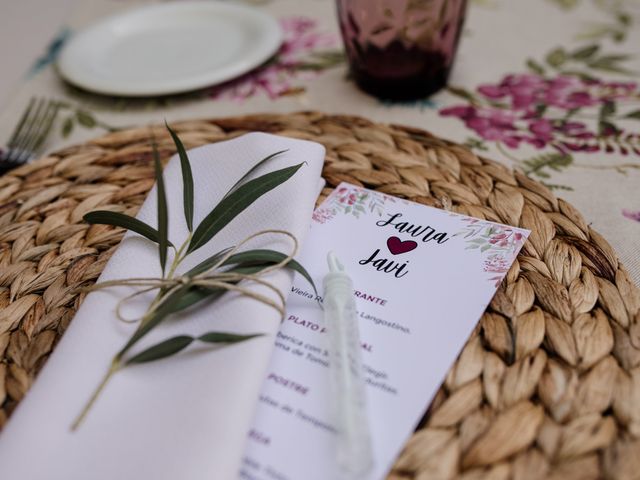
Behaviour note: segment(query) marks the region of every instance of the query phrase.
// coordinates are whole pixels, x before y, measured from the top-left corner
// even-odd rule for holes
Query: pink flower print
[[[524,74],[513,74],[507,75],[500,84],[512,90],[531,91],[536,90],[545,85],[547,81],[542,77],[535,74],[526,73]]]
[[[528,143],[538,149],[550,147],[570,157],[573,152],[593,153],[591,152],[619,153],[623,155],[639,155],[640,149],[636,140],[629,138],[630,132],[623,130],[617,120],[624,118],[626,108],[615,107],[619,100],[637,100],[640,96],[637,82],[606,82],[599,80],[585,79],[570,75],[560,75],[554,78],[547,78],[533,74],[514,74],[505,76],[498,84],[484,84],[477,88],[478,95],[473,95],[473,101],[466,105],[457,105],[440,110],[441,115],[459,118],[469,128],[484,140],[498,142],[514,150],[524,143]]]
[[[570,110],[582,107],[586,107],[598,104],[599,100],[593,97],[586,91],[569,92],[562,90],[550,90],[545,94],[545,104],[567,110]]]
[[[543,78],[533,75],[522,75],[518,76],[508,76],[504,84],[509,85],[510,93],[512,100],[512,108],[516,109],[527,110],[531,109],[537,102],[538,93],[542,88],[543,90],[545,83]]]
[[[608,100],[610,101],[618,99],[623,99],[633,95],[638,87],[638,84],[634,82],[598,82],[598,89],[600,97],[604,100]]]
[[[348,190],[344,189],[345,190],[346,190],[343,195],[338,198],[338,202],[344,205],[354,205],[357,200],[357,195],[354,193],[347,194]]]
[[[565,151],[575,152],[579,152],[583,150],[583,144],[573,142],[569,142],[564,141],[559,143],[567,150]]]
[[[627,94],[632,93],[637,87],[637,82],[598,82],[602,86],[613,89],[618,89],[622,90]]]
[[[509,92],[506,88],[500,85],[494,85],[488,84],[479,86],[477,90],[486,97],[495,100],[503,98]]]
[[[465,121],[465,125],[475,131],[484,139],[494,141],[500,141],[513,148],[517,147],[523,137],[517,134],[517,130],[514,124],[515,118],[511,112],[488,108],[480,109],[473,107],[464,107],[458,106],[444,109],[440,113],[445,116],[454,116],[460,118]]]
[[[623,215],[628,218],[635,221],[640,222],[640,210],[636,211],[632,211],[628,209],[623,209],[622,212]]]
[[[285,34],[285,38],[278,55],[281,62],[285,64],[299,61],[300,53],[304,54],[314,50],[330,48],[336,45],[335,35],[315,33],[316,21],[310,18],[293,16],[281,19],[280,23]]]
[[[548,81],[540,76],[531,74],[506,75],[499,85],[483,85],[478,88],[479,92],[487,98],[494,100],[510,97],[511,101],[511,107],[516,110],[532,110],[536,105],[543,104],[568,110],[581,107],[594,105],[600,102],[599,98],[593,96],[588,90],[588,84],[573,76],[560,76]]]
[[[546,105],[568,110],[581,107],[588,106],[598,103],[597,99],[592,97],[585,88],[585,84],[578,78],[570,76],[560,76],[546,82],[539,92],[539,101]]]
[[[535,147],[541,148],[553,140],[553,132],[554,130],[552,122],[550,120],[542,118],[531,121],[528,126],[529,131],[533,133],[534,137],[531,142]]]
[[[493,244],[500,243],[505,239],[507,235],[503,233],[492,236],[489,240],[489,243]]]
[[[501,273],[506,273],[509,268],[510,262],[498,254],[494,254],[489,256],[484,262],[483,270],[486,272]]]
[[[583,139],[589,139],[595,136],[592,132],[587,132],[587,127],[584,123],[580,122],[565,122],[555,129],[560,132],[563,133],[565,136],[574,138]]]
[[[284,31],[285,31],[293,35],[295,38],[303,34],[310,29],[313,29],[315,26],[315,22],[312,18],[293,16],[280,19],[280,23]]]
[[[335,214],[333,210],[327,209],[315,209],[312,215],[312,219],[317,222],[323,224],[333,218]]]
[[[582,88],[585,84],[582,80],[577,77],[561,75],[557,77],[546,81],[545,82],[545,86],[548,91],[557,92],[564,92],[569,90]]]
[[[499,85],[482,85],[477,90],[486,97],[493,100],[501,99],[505,97],[511,97],[512,108],[518,110],[527,110],[534,105],[538,91],[544,87],[545,81],[542,77],[531,74],[519,74],[515,75],[509,75],[504,78]]]
[[[505,76],[499,84],[487,84],[477,87],[478,92],[488,99],[495,100],[510,98],[512,109],[532,112],[535,106],[542,105],[551,106],[567,110],[596,105],[604,101],[628,97],[636,91],[638,85],[634,82],[603,82],[595,80],[582,80],[578,77],[561,75],[548,81],[539,75],[529,74],[514,74]]]
[[[491,115],[474,115],[465,122],[468,127],[474,130],[483,138],[487,140],[497,141],[501,141],[513,148],[517,147],[519,143],[518,137],[514,135],[516,130],[512,123]]]
[[[455,106],[442,109],[440,112],[441,115],[446,116],[451,116],[459,118],[463,120],[470,117],[475,114],[476,109],[471,106],[466,106],[458,105],[460,106]]]
[[[622,133],[622,130],[618,130],[615,126],[611,125],[607,125],[603,127],[602,128],[600,134],[600,135],[605,137],[610,136],[614,136],[619,134]]]
[[[264,65],[240,77],[213,88],[210,95],[214,98],[228,98],[234,100],[241,101],[260,93],[266,94],[269,98],[274,99],[297,89],[291,81],[296,78],[304,78],[316,76],[323,67],[313,70],[302,68],[308,61],[309,56],[315,52],[325,51],[338,45],[338,38],[335,34],[316,32],[317,25],[314,19],[303,17],[295,16],[280,19],[284,35],[283,43],[275,57]]]

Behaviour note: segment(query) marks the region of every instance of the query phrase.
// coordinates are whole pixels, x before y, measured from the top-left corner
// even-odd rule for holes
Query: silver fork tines
[[[30,102],[22,115],[7,144],[7,149],[0,153],[0,173],[23,164],[34,157],[43,143],[52,127],[60,106],[58,102],[44,99],[31,98]]]

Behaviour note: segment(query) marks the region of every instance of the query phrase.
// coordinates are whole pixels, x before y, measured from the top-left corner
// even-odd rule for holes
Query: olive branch
[[[189,254],[205,245],[211,240],[236,217],[262,196],[288,180],[301,168],[304,162],[267,173],[247,181],[248,177],[267,162],[286,151],[276,152],[257,162],[237,181],[199,225],[194,230],[194,180],[189,160],[183,144],[177,134],[166,124],[179,156],[183,185],[183,197],[184,217],[189,234],[178,248],[168,239],[168,211],[162,168],[156,143],[152,141],[152,153],[155,169],[157,201],[157,229],[131,216],[111,211],[92,211],[83,217],[89,224],[104,224],[124,228],[140,235],[157,244],[162,277],[125,279],[97,283],[84,291],[91,291],[114,286],[126,286],[141,287],[137,292],[121,300],[115,312],[121,320],[120,307],[123,301],[157,288],[158,293],[138,322],[137,328],[127,342],[114,356],[106,373],[71,426],[72,431],[78,428],[114,374],[128,366],[167,358],[181,351],[195,341],[209,344],[228,345],[248,340],[262,334],[241,335],[225,332],[211,331],[198,336],[182,335],[170,337],[131,356],[130,351],[143,338],[171,315],[193,306],[206,299],[214,301],[230,290],[246,295],[273,307],[284,315],[284,297],[278,289],[259,277],[278,268],[286,268],[298,272],[316,288],[306,269],[293,259],[297,248],[297,240],[289,232],[278,230],[265,230],[251,235],[237,245],[216,253],[180,276],[176,274],[177,269]],[[288,255],[270,249],[237,250],[253,238],[268,233],[278,233],[290,237],[294,243],[293,252]],[[252,291],[242,285],[248,280],[267,287],[276,293],[280,300],[279,304],[268,297]],[[173,258],[167,270],[170,249]]]

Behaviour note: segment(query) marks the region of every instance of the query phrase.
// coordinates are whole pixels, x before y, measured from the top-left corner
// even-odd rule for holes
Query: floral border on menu
[[[451,211],[449,215],[457,218],[465,225],[451,237],[461,237],[466,245],[466,250],[477,250],[482,261],[483,269],[489,276],[488,280],[494,282],[498,285],[508,271],[515,257],[528,238],[525,230],[463,215]],[[345,183],[339,185],[321,205],[314,210],[312,218],[316,222],[323,224],[339,215],[349,215],[359,219],[361,215],[372,213],[382,217],[385,210],[385,206],[391,203],[414,204],[413,202]]]

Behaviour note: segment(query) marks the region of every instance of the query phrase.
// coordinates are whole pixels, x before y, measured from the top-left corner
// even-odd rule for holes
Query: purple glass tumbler
[[[365,91],[381,98],[396,100],[406,100],[426,97],[445,86],[454,58],[466,11],[466,0],[337,0],[338,13],[341,31],[354,80]]]

